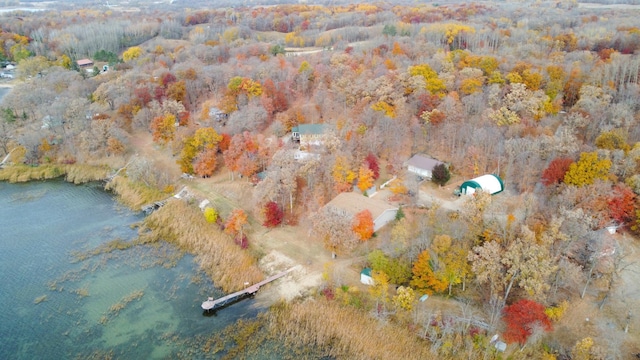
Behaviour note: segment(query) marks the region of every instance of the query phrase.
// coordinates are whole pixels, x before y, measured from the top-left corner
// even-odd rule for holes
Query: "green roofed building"
[[[361,283],[367,285],[374,285],[374,281],[372,277],[372,273],[370,268],[364,268],[361,272]]]
[[[504,189],[504,184],[500,177],[496,175],[492,174],[488,174],[469,180],[462,183],[459,190],[460,194],[471,195],[475,193],[476,191],[481,190],[490,194],[496,194],[502,192]]]
[[[324,133],[325,128],[324,124],[302,124],[297,126],[292,127],[291,132],[292,130],[292,136],[293,140],[299,141],[303,141],[307,138],[309,142],[315,138],[321,137]]]

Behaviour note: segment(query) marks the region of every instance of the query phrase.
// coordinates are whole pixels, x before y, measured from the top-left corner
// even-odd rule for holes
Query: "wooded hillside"
[[[595,359],[628,357],[640,351],[637,275],[632,275],[640,230],[640,8],[594,7],[568,0],[548,2],[492,2],[403,5],[393,4],[291,5],[220,8],[139,7],[135,12],[122,8],[0,13],[0,60],[12,90],[0,103],[0,159],[10,152],[13,165],[76,164],[104,165],[114,170],[128,164],[125,176],[143,186],[173,192],[181,172],[201,179],[229,172],[230,182],[255,182],[248,213],[267,227],[313,225],[313,239],[340,256],[363,256],[377,285],[359,295],[341,292],[341,282],[326,281],[322,296],[367,310],[377,319],[406,326],[440,358],[478,357],[498,351],[488,341],[496,332],[516,350],[514,357]],[[372,214],[360,213],[353,219],[322,209],[338,193],[355,190],[363,193],[395,177],[387,188],[393,206],[402,208],[396,220],[374,235]],[[481,192],[459,201],[451,194],[462,181],[486,174],[496,174],[504,181],[504,192],[492,196]],[[403,165],[413,154],[426,154],[447,164],[436,175],[445,187],[419,182]],[[473,312],[419,313],[416,309],[421,294],[439,294]],[[252,235],[243,231],[247,214],[215,211],[210,222],[227,222],[227,231],[244,248]],[[148,137],[173,156],[169,163],[139,156],[139,138]],[[309,142],[292,140],[291,131],[310,124],[321,124],[322,132]],[[456,211],[434,202],[423,208],[423,194],[431,191],[442,199],[460,204]],[[91,66],[78,65],[80,59],[92,60]],[[596,320],[586,325],[581,322],[586,316]]]

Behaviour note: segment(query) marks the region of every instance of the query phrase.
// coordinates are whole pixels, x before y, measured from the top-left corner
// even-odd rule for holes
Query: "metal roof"
[[[413,166],[422,169],[432,171],[434,167],[438,165],[443,163],[439,161],[429,157],[420,154],[416,154],[406,162],[407,166]]]

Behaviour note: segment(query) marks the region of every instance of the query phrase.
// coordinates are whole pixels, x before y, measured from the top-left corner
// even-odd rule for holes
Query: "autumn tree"
[[[342,156],[337,156],[334,165],[332,169],[332,174],[334,181],[334,188],[339,192],[349,191],[357,175],[351,168],[349,163],[346,157]]]
[[[373,179],[376,180],[379,178],[380,174],[379,162],[377,157],[372,153],[370,152],[365,158],[365,165],[372,171],[373,175]]]
[[[542,182],[545,186],[549,186],[553,184],[558,184],[562,183],[567,172],[570,166],[573,162],[573,160],[569,158],[561,157],[563,158],[556,158],[550,162],[547,168],[543,172],[541,176]]]
[[[282,210],[278,204],[273,201],[269,201],[271,202],[266,203],[263,208],[263,212],[265,219],[262,225],[269,228],[273,228],[281,224],[284,214]]]
[[[411,264],[401,257],[391,257],[386,255],[382,250],[376,249],[367,255],[367,260],[373,270],[381,271],[387,274],[391,283],[396,284],[407,284],[411,277]]]
[[[370,239],[373,234],[374,230],[374,224],[371,212],[366,209],[356,214],[353,220],[352,229],[358,236],[361,241],[365,241]]]
[[[200,128],[195,132],[193,136],[185,138],[181,156],[178,162],[181,166],[181,170],[186,173],[194,173],[194,167],[193,161],[197,158],[197,167],[196,172],[202,176],[210,176],[215,170],[217,163],[217,156],[218,144],[222,138],[213,128],[209,127]]]
[[[438,293],[444,291],[447,287],[447,283],[436,276],[432,267],[431,256],[429,250],[424,250],[419,255],[412,268],[412,273],[411,286],[420,291],[427,294],[432,294],[434,291]]]
[[[241,209],[236,209],[232,211],[229,217],[225,223],[225,232],[235,237],[241,241],[245,240],[244,239],[243,229],[247,222],[247,214]]]
[[[504,320],[506,324],[506,330],[504,333],[505,340],[509,343],[517,342],[523,347],[529,338],[537,327],[541,327],[545,331],[552,331],[552,325],[544,310],[544,306],[534,301],[526,299],[522,299],[511,305],[504,308]]]
[[[358,183],[357,185],[359,189],[363,192],[364,192],[372,186],[373,186],[374,178],[373,172],[369,168],[365,166],[361,166],[358,173]]]
[[[349,252],[356,246],[358,240],[351,227],[351,218],[340,213],[327,208],[324,208],[312,217],[313,227],[313,231],[318,237],[322,239],[326,248],[334,253]]]
[[[196,174],[202,177],[210,177],[214,172],[216,168],[217,162],[217,149],[207,149],[200,153],[196,158],[193,167],[195,174]]]
[[[607,131],[601,133],[595,140],[595,144],[598,148],[602,149],[613,150],[619,149],[625,151],[631,150],[629,145],[628,145],[624,136],[621,131]]]
[[[369,287],[369,291],[370,295],[374,298],[376,302],[376,306],[375,311],[378,316],[386,316],[386,306],[389,301],[389,277],[384,272],[372,270],[373,285]]]
[[[137,46],[133,46],[123,52],[123,61],[128,62],[137,58],[142,54],[142,50],[141,48]]]
[[[440,95],[444,95],[444,91],[446,90],[446,86],[444,82],[439,78],[437,73],[427,64],[422,64],[418,65],[409,67],[408,71],[411,76],[418,76],[423,78],[425,85],[425,89],[429,91],[432,94]]]
[[[392,300],[394,305],[398,308],[402,309],[406,311],[411,311],[416,301],[416,295],[414,290],[410,287],[401,286],[396,290],[396,294]]]
[[[579,187],[593,184],[596,179],[601,179],[606,180],[607,178],[612,164],[610,160],[606,159],[598,160],[598,152],[592,152],[590,153],[581,153],[580,158],[577,162],[572,163],[565,175],[564,180],[565,184],[574,185]]]
[[[614,186],[612,192],[607,201],[609,208],[610,217],[619,224],[628,223],[633,221],[636,210],[636,194],[627,185],[619,183]]]
[[[433,168],[432,173],[432,181],[437,184],[441,186],[445,185],[450,179],[452,177],[448,168],[445,164],[440,163]]]
[[[436,235],[433,240],[431,247],[437,255],[440,267],[436,274],[441,279],[448,284],[448,294],[451,295],[453,285],[463,284],[463,291],[464,291],[467,279],[471,273],[471,267],[467,260],[468,251],[459,243],[452,240],[450,236],[446,235]]]
[[[162,144],[165,144],[172,141],[175,137],[176,129],[175,122],[176,124],[176,117],[171,114],[166,114],[163,116],[159,116],[153,119],[150,125],[153,137],[153,140]]]
[[[218,217],[218,213],[214,208],[208,207],[204,209],[204,216],[207,222],[210,223],[214,223],[217,221]]]

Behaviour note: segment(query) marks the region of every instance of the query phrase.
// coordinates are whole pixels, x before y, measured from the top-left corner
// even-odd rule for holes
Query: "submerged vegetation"
[[[133,291],[133,292],[124,297],[118,302],[110,306],[106,314],[105,314],[100,318],[99,322],[104,325],[113,318],[119,315],[120,311],[126,308],[128,304],[134,301],[139,300],[144,296],[144,289]]]

